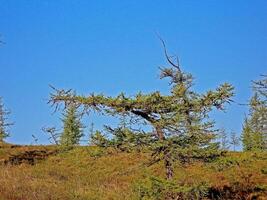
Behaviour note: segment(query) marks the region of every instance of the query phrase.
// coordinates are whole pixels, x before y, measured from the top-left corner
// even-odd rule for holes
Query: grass
[[[139,185],[149,184],[149,178],[153,176],[159,177],[163,177],[162,162],[150,167],[145,167],[149,157],[149,153],[127,153],[117,152],[110,149],[105,151],[94,147],[78,147],[70,151],[51,156],[33,165],[23,163],[19,165],[0,164],[0,200],[109,200],[136,200],[141,198],[138,192]],[[178,165],[175,167],[177,184],[184,185],[197,185],[200,183],[205,183],[209,195],[204,199],[211,199],[211,194],[218,199],[266,199],[267,179],[267,153],[255,152],[257,153],[229,153],[213,162],[207,164],[198,162],[185,166]],[[2,145],[0,148],[0,161],[7,160],[9,156],[32,150],[55,150],[54,146],[22,146]],[[146,199],[152,199],[147,196]]]

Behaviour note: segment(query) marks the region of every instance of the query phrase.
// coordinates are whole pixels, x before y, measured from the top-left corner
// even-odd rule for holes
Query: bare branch
[[[181,72],[180,67],[180,62],[178,56],[170,56],[168,54],[165,42],[164,41],[158,33],[157,35],[158,37],[161,42],[164,49],[164,53],[166,58],[169,63],[170,64],[174,67],[180,72]],[[172,60],[172,58],[175,57],[176,59],[176,65]]]
[[[55,144],[57,145],[59,144],[58,139],[58,135],[60,135],[56,132],[59,131],[54,127],[44,127],[43,126],[42,131],[50,135],[49,140],[52,139]]]

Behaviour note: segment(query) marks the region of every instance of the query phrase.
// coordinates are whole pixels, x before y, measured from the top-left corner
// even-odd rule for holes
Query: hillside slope
[[[153,199],[144,195],[144,189],[148,190],[151,189],[150,177],[163,177],[163,172],[160,163],[147,168],[147,162],[149,157],[149,153],[123,153],[112,150],[104,150],[93,147],[78,147],[68,152],[62,153],[56,153],[56,148],[52,146],[23,146],[1,145],[0,150],[0,200],[76,200],[102,200],[143,199]],[[190,192],[204,189],[199,185],[205,185],[206,196],[201,199],[266,199],[267,177],[267,153],[229,153],[224,157],[220,158],[214,162],[205,164],[201,163],[192,163],[186,166],[176,165],[176,176],[177,184],[184,188],[194,186],[196,187]],[[22,157],[26,157],[17,162],[12,162],[12,158]],[[26,152],[36,152],[32,158]]]

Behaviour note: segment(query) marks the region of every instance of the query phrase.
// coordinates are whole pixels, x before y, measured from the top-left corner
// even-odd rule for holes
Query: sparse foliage
[[[58,145],[59,143],[59,137],[60,133],[58,131],[55,127],[44,127],[43,126],[42,131],[49,135],[49,138],[48,138],[50,142],[55,144]]]
[[[265,101],[266,104],[267,92],[267,75],[262,75],[263,78],[261,80],[255,81],[253,82],[253,86],[254,90],[258,92],[263,98],[262,100]]]
[[[10,113],[10,111],[6,109],[5,109],[1,96],[0,99],[0,142],[4,142],[5,139],[10,136],[9,129],[11,125],[12,127],[13,123],[9,122],[8,121],[8,116]]]
[[[240,138],[237,136],[236,132],[232,131],[231,132],[231,136],[230,143],[232,146],[234,151],[235,151],[237,146],[238,146],[240,142]]]
[[[223,128],[221,129],[220,129],[219,133],[220,145],[222,150],[228,150],[229,148],[229,141],[227,133],[225,129]]]

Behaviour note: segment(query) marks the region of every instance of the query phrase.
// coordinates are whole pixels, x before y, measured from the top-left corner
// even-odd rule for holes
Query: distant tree
[[[250,101],[249,106],[249,113],[247,118],[246,116],[243,126],[242,137],[243,149],[248,151],[253,150],[267,150],[267,76],[262,76],[265,78],[262,80],[253,82],[254,93]]]
[[[220,128],[219,135],[220,141],[220,145],[222,150],[228,150],[229,148],[229,141],[227,133],[225,129],[223,127],[221,130]]]
[[[115,97],[111,97],[100,94],[98,95],[92,94],[88,96],[81,96],[70,90],[59,90],[55,89],[55,93],[51,95],[50,103],[58,107],[61,102],[66,106],[73,105],[83,108],[85,113],[90,110],[94,110],[111,116],[118,115],[123,115],[128,117],[152,126],[153,132],[150,137],[152,142],[149,144],[152,150],[152,164],[162,160],[164,163],[167,180],[173,179],[174,173],[173,164],[174,160],[197,159],[203,159],[218,153],[218,144],[212,142],[215,138],[215,134],[213,128],[214,123],[208,120],[208,114],[214,107],[220,110],[224,110],[223,105],[230,102],[233,95],[233,87],[229,84],[225,83],[212,92],[211,90],[204,94],[198,94],[191,89],[193,80],[192,75],[181,71],[179,63],[177,58],[177,64],[167,53],[164,42],[162,41],[164,47],[166,59],[171,66],[167,68],[161,68],[160,79],[169,78],[171,87],[169,95],[164,95],[157,91],[147,94],[139,93],[134,97],[128,97],[123,93]]]
[[[232,146],[234,151],[235,151],[237,146],[238,146],[240,142],[240,138],[237,136],[236,132],[232,131],[231,134],[231,138],[230,143]]]
[[[95,133],[96,133],[95,128],[95,126],[93,122],[89,125],[89,131],[88,144],[91,145],[96,145],[92,143],[92,139]]]
[[[243,146],[243,150],[248,151],[252,150],[254,146],[253,136],[252,129],[250,125],[250,123],[247,117],[246,116],[243,124],[243,128],[242,132],[241,139]]]
[[[73,147],[74,145],[78,145],[80,140],[83,135],[83,128],[84,128],[80,120],[80,117],[75,106],[71,105],[70,104],[63,115],[64,116],[62,120],[64,125],[63,132],[61,136],[60,137],[60,144],[65,147]]]
[[[4,142],[5,139],[10,136],[9,130],[8,129],[14,124],[10,122],[8,122],[8,116],[11,112],[9,110],[5,109],[4,104],[2,100],[2,97],[0,97],[0,142]]]
[[[59,137],[60,133],[58,133],[58,129],[57,131],[56,127],[43,127],[42,130],[43,132],[49,135],[49,138],[48,138],[51,143],[54,144],[59,145]]]
[[[106,138],[107,137],[103,134],[98,130],[97,130],[92,134],[90,136],[90,144],[93,145],[101,147],[109,147],[110,145],[110,141]]]
[[[254,90],[260,94],[263,98],[263,102],[264,100],[266,103],[267,93],[267,75],[262,75],[263,78],[261,80],[255,81],[253,82],[253,86]]]

